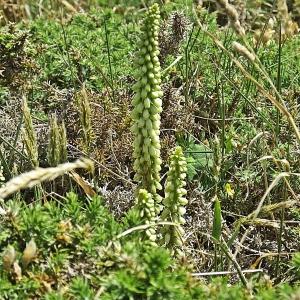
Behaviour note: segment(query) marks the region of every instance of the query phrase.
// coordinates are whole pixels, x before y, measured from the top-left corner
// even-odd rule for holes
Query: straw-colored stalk
[[[232,44],[233,49],[240,54],[251,61],[252,62],[254,62],[256,57],[255,58],[255,54],[251,53],[249,49],[248,49],[243,45],[235,41]]]
[[[82,169],[93,170],[93,162],[86,158],[82,158],[70,163],[66,163],[56,166],[58,167],[42,168],[38,168],[34,170],[22,174],[12,179],[5,184],[0,190],[0,199],[3,199],[16,192],[22,189],[31,188],[45,181],[51,181],[62,175],[75,169],[82,168]]]
[[[239,16],[237,11],[235,7],[227,2],[229,1],[227,0],[216,0],[217,3],[228,17],[230,21],[230,23],[232,27],[236,32],[238,34],[242,36],[246,35],[245,34],[245,31],[243,27],[241,25],[239,20]]]

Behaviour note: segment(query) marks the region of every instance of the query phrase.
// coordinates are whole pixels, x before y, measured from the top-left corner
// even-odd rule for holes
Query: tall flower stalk
[[[161,210],[160,206],[161,198],[156,191],[161,189],[160,180],[161,161],[160,154],[160,142],[159,138],[160,130],[160,114],[162,111],[162,102],[161,98],[163,93],[160,86],[161,82],[161,70],[158,57],[159,53],[158,42],[158,34],[160,17],[159,6],[155,4],[149,8],[146,14],[142,28],[142,35],[137,60],[137,73],[136,71],[137,82],[134,86],[135,95],[132,102],[133,106],[132,116],[133,122],[132,131],[135,137],[133,146],[134,148],[133,154],[134,160],[135,180],[140,183],[140,187],[152,194],[155,202],[155,210],[157,214]]]
[[[171,250],[178,255],[182,254],[181,250],[179,249],[182,244],[182,237],[184,233],[184,230],[181,225],[185,223],[184,215],[186,211],[185,206],[188,202],[185,196],[187,192],[185,188],[186,183],[185,181],[187,169],[187,163],[183,153],[182,148],[178,146],[175,149],[170,158],[170,164],[166,182],[165,191],[165,197],[163,201],[164,207],[161,217],[162,221],[167,221],[174,222],[178,226],[173,226],[167,225],[162,228],[163,243]]]
[[[155,220],[156,214],[154,206],[154,201],[152,196],[153,195],[149,193],[144,189],[140,189],[138,194],[136,206],[139,212],[140,217],[145,223],[146,224],[154,224]],[[157,244],[155,242],[156,238],[156,232],[154,227],[149,227],[145,232],[146,234],[145,238],[151,242],[153,246]]]

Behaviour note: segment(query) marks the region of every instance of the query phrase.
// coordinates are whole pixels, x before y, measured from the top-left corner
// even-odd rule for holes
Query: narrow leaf
[[[214,238],[215,239],[219,241],[220,240],[222,225],[221,207],[221,205],[219,200],[216,195],[215,198],[214,213],[213,228],[212,235]]]

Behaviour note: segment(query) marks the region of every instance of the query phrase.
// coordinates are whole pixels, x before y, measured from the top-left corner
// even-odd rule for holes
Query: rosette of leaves
[[[140,188],[145,189],[152,194],[155,202],[155,210],[157,215],[161,209],[160,203],[162,198],[157,194],[157,190],[161,189],[160,180],[161,161],[160,154],[160,142],[159,138],[160,130],[160,114],[162,111],[162,102],[161,98],[163,93],[160,86],[161,82],[160,65],[158,57],[159,53],[158,44],[158,38],[159,22],[160,18],[158,5],[155,4],[149,8],[146,14],[142,28],[142,36],[137,57],[137,81],[133,88],[135,92],[135,95],[132,102],[133,106],[132,116],[133,122],[132,131],[135,137],[133,145],[134,169],[136,173],[135,180],[140,182]]]
[[[144,189],[140,189],[138,194],[137,201],[137,209],[139,213],[140,218],[146,223],[144,224],[154,224],[156,216],[155,205],[155,203],[151,193],[148,192]],[[146,235],[149,240],[155,244],[156,236],[156,232],[154,227],[149,227],[151,228],[146,229]]]
[[[177,224],[177,226],[168,225],[163,227],[162,232],[163,239],[163,243],[169,248],[180,254],[178,247],[182,246],[182,235],[185,233],[181,225],[185,223],[184,215],[186,211],[184,206],[189,202],[185,197],[187,192],[185,188],[186,183],[185,181],[187,169],[187,163],[183,153],[182,148],[179,146],[175,148],[175,149],[170,158],[170,163],[165,189],[165,197],[163,201],[164,207],[161,217],[163,221],[169,221]]]

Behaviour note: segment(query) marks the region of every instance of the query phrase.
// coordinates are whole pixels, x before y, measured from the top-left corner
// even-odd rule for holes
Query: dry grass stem
[[[241,24],[239,20],[239,16],[237,11],[235,7],[227,2],[229,1],[227,0],[216,0],[217,3],[228,17],[230,21],[230,23],[233,28],[239,35],[244,36],[245,34],[245,30],[241,25]]]
[[[199,277],[213,276],[230,275],[236,274],[239,272],[235,271],[219,271],[215,272],[207,272],[191,273],[192,276]],[[247,270],[242,270],[242,273],[246,274],[253,273],[262,273],[265,271],[262,269],[251,269]]]
[[[30,188],[39,184],[45,181],[50,181],[72,170],[80,168],[89,170],[93,170],[93,165],[92,161],[86,158],[82,158],[70,163],[66,163],[56,166],[58,167],[44,168],[39,168],[20,175],[14,178],[7,182],[5,186],[0,189],[0,198],[2,199],[6,198],[10,195],[22,189]]]
[[[242,55],[248,59],[253,62],[255,61],[255,54],[251,53],[245,46],[235,41],[232,44],[232,46],[234,50]]]

